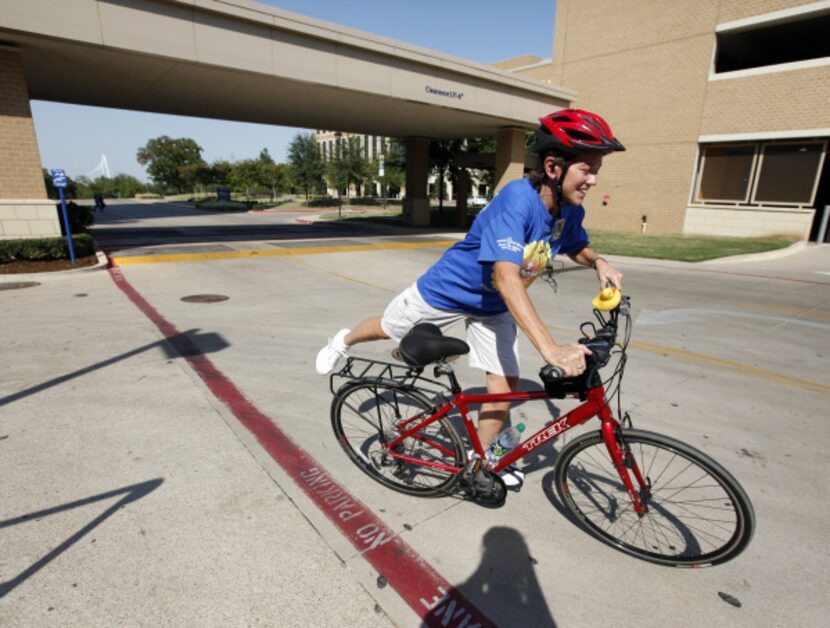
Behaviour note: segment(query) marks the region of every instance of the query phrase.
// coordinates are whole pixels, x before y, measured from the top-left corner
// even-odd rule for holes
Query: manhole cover
[[[229,296],[214,294],[199,294],[195,295],[191,295],[181,298],[181,301],[191,303],[212,303],[224,301],[229,299]]]
[[[28,282],[20,282],[0,283],[0,290],[11,290],[27,288],[31,287],[35,287],[41,285],[39,282],[32,281]]]

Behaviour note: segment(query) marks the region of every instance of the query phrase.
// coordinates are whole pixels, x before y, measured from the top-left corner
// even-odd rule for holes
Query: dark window
[[[716,33],[717,49],[714,72],[719,73],[819,58],[830,57],[830,12],[821,14],[813,14],[801,16],[795,20],[772,24],[760,24],[744,29]]]
[[[788,203],[810,205],[813,201],[813,193],[825,146],[824,143],[813,142],[811,143],[795,143],[767,144],[763,148],[757,187],[753,200],[760,203]]]
[[[700,184],[697,196],[697,201],[747,201],[749,184],[752,171],[756,148],[756,144],[740,145],[704,146],[703,151],[702,172],[700,176]]]

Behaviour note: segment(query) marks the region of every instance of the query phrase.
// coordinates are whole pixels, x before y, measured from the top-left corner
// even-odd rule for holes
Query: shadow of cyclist
[[[504,527],[493,527],[484,535],[482,559],[477,569],[466,582],[454,588],[498,625],[507,625],[551,628],[556,626],[536,577],[532,558],[524,538],[516,529]],[[454,617],[442,603],[452,596],[445,596],[430,612],[421,626],[456,625],[453,621]]]

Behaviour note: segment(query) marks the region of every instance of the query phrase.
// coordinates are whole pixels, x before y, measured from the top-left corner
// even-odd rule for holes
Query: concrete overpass
[[[38,154],[29,106],[29,98],[134,110],[405,137],[408,161],[406,215],[416,225],[428,218],[426,155],[429,138],[497,136],[496,168],[499,185],[522,174],[524,132],[534,126],[537,117],[566,105],[576,96],[571,92],[476,63],[244,0],[0,0],[0,225],[0,238],[44,234],[47,210]]]

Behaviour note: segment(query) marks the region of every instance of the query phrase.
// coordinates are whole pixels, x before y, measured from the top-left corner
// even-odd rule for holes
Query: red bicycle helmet
[[[540,125],[534,133],[533,150],[538,153],[550,150],[571,155],[589,152],[597,152],[606,153],[625,150],[624,146],[615,138],[610,127],[603,118],[593,113],[577,109],[564,109],[539,119]]]

